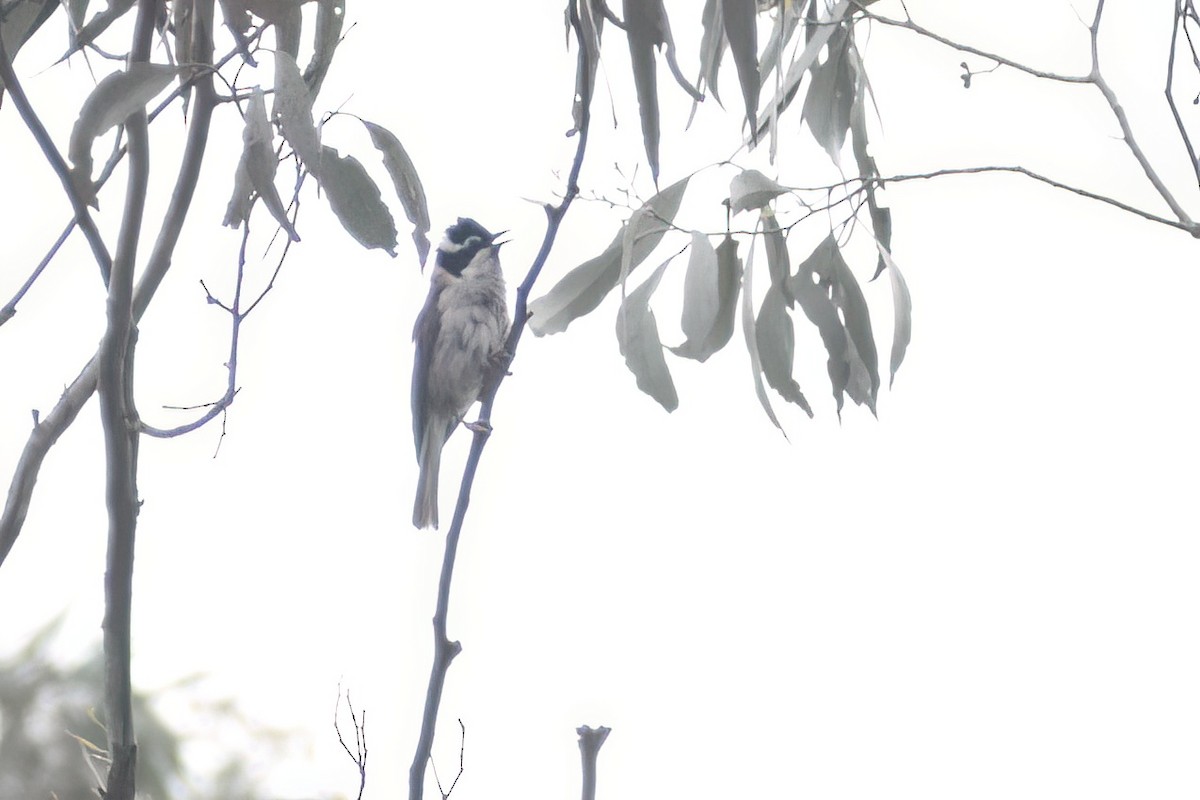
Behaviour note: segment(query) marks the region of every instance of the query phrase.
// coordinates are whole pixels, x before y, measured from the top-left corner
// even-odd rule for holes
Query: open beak
[[[500,246],[511,241],[506,239],[498,242],[494,241],[509,232],[505,230],[493,234],[492,239],[491,248],[496,249],[500,247]]]

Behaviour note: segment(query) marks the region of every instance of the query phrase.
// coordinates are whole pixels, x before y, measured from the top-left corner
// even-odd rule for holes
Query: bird
[[[495,241],[507,231],[492,233],[471,218],[460,217],[447,230],[438,248],[428,296],[414,326],[415,353],[411,398],[413,426],[419,474],[412,524],[419,529],[438,526],[438,479],[442,447],[473,404],[479,399],[486,379],[502,357],[509,327],[505,285],[498,256],[502,242]]]

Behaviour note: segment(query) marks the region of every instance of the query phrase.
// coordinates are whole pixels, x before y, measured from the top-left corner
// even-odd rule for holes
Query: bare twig
[[[1164,93],[1176,125],[1180,138],[1184,145],[1198,184],[1200,184],[1200,162],[1176,104],[1173,91],[1173,84],[1176,66],[1176,47],[1181,28],[1186,30],[1185,5],[1186,0],[1177,0],[1173,19],[1171,40],[1167,62],[1166,81]]]
[[[576,85],[584,87],[588,96],[577,97],[579,113],[575,152],[564,195],[557,205],[546,204],[547,226],[540,249],[517,291],[512,327],[505,348],[506,358],[500,363],[488,381],[481,399],[480,416],[465,467],[452,522],[447,534],[434,619],[434,658],[429,679],[420,735],[409,774],[409,800],[420,800],[423,796],[426,764],[430,757],[445,679],[451,661],[462,650],[459,642],[449,640],[446,629],[451,585],[458,545],[476,471],[489,435],[491,410],[498,390],[506,374],[526,326],[528,297],[553,248],[562,221],[579,191],[578,180],[583,165],[589,134],[591,93],[585,80],[579,80]],[[576,6],[572,2],[568,8],[570,21],[578,45],[577,70],[584,75],[598,55],[590,50],[590,44],[583,34]]]
[[[40,262],[16,293],[0,310],[0,326],[16,314],[16,307],[49,264],[75,228],[76,222],[72,219]]]
[[[342,690],[339,682],[337,702],[335,706],[334,725],[338,740],[346,753],[355,764],[359,774],[360,781],[357,800],[361,800],[365,789],[368,752],[366,734],[366,710],[358,715],[353,707],[351,698],[348,689],[345,695],[345,701],[354,729],[356,747],[352,752],[344,738],[339,726],[339,719],[342,702]]]
[[[990,60],[1002,65],[1035,77],[1066,83],[1086,84],[1093,82],[1090,75],[1076,76],[1060,74],[1036,69],[991,52],[984,51],[966,44],[960,43],[940,35],[912,21],[911,17],[905,20],[894,19],[863,10],[862,17],[884,25],[903,28],[959,51]]]
[[[1100,71],[1098,38],[1106,0],[1098,0],[1094,16],[1088,30],[1090,38],[1091,66],[1088,74],[1083,76],[1067,76],[1035,69],[995,54],[989,53],[951,40],[913,22],[911,17],[905,20],[890,19],[864,10],[863,18],[908,30],[957,50],[977,55],[1032,76],[1061,82],[1095,86],[1101,93],[1117,121],[1124,141],[1149,181],[1175,216],[1174,222],[1137,209],[1128,204],[1059,183],[1022,168],[990,168],[981,171],[1004,171],[1019,172],[1035,179],[1114,206],[1150,220],[1170,225],[1186,231],[1200,239],[1200,225],[1194,222],[1166,185],[1145,154],[1134,135],[1128,118],[1115,93]],[[1200,167],[1197,163],[1188,137],[1177,114],[1177,123],[1197,176],[1200,181]],[[1176,20],[1181,13],[1177,5]],[[1168,70],[1168,87],[1170,86],[1170,70]],[[1168,88],[1168,99],[1172,102]]]
[[[436,765],[431,756],[430,763],[433,770],[436,784],[442,800],[448,800],[455,788],[465,769],[465,725],[460,717],[458,720],[460,727],[460,758],[459,769],[453,781],[448,789],[443,787],[437,771]]]
[[[602,726],[594,729],[587,725],[577,728],[582,765],[582,800],[595,800],[597,772],[597,761],[599,751],[612,729]]]
[[[1090,80],[1101,92],[1117,120],[1125,142],[1143,170],[1147,178],[1160,195],[1181,224],[1192,230],[1194,236],[1200,239],[1200,231],[1187,213],[1169,190],[1142,150],[1133,134],[1128,118],[1115,93],[1101,74],[1099,63],[1098,38],[1105,0],[1098,0],[1094,21],[1090,27],[1092,62]]]

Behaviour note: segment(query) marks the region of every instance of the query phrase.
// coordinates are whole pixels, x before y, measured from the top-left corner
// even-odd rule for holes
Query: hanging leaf
[[[247,106],[245,125],[243,132],[243,151],[235,176],[235,189],[227,207],[223,225],[239,228],[248,218],[252,204],[253,193],[257,193],[273,217],[286,232],[292,241],[299,241],[299,237],[292,224],[274,182],[278,162],[272,144],[273,139],[271,126],[267,119],[264,94],[257,86],[253,91]]]
[[[430,248],[430,243],[427,235],[431,226],[425,193],[413,163],[397,138],[387,129],[363,119],[374,145],[383,155],[384,163],[409,222],[414,225],[412,237],[417,250],[420,263],[424,265]]]
[[[275,88],[273,114],[280,124],[281,132],[307,169],[319,178],[322,152],[319,133],[313,121],[312,108],[314,99],[307,85],[302,78],[294,58],[286,52],[276,52],[275,57]]]
[[[638,387],[657,401],[670,413],[678,407],[678,396],[667,366],[653,311],[649,308],[649,302],[673,256],[662,263],[649,279],[627,296],[619,308],[616,325],[616,331],[620,350],[630,370],[635,375]]]
[[[838,28],[837,23],[845,17],[851,6],[850,0],[840,0],[830,14],[830,18],[823,23],[809,28],[809,36],[805,49],[789,66],[787,74],[773,96],[770,111],[758,120],[757,135],[761,137],[769,125],[773,125],[796,96],[804,76],[815,62],[824,47]],[[810,9],[816,9],[814,4]]]
[[[753,140],[757,138],[757,127],[756,123],[760,89],[760,77],[758,64],[756,0],[722,0],[724,29],[739,77],[745,106],[745,114]]]
[[[787,281],[791,293],[807,317],[817,328],[828,355],[827,367],[839,417],[850,372],[847,350],[848,337],[828,290],[830,278],[834,271],[832,263],[837,253],[836,239],[831,234],[798,266],[797,273]]]
[[[700,51],[700,71],[697,84],[702,91],[706,89],[718,103],[722,105],[719,95],[718,78],[720,65],[726,45],[723,16],[723,0],[707,0],[702,15],[703,32]]]
[[[750,359],[756,395],[771,422],[787,437],[773,410],[763,382],[762,373],[762,365],[758,345],[752,293],[753,258],[754,248],[750,247],[746,263],[742,296],[742,314],[743,330]]]
[[[638,100],[644,144],[651,172],[656,185],[659,173],[659,113],[657,95],[656,61],[653,49],[667,42],[667,27],[666,14],[662,0],[623,0],[623,14],[626,26],[636,93]]]
[[[763,209],[761,216],[764,230],[764,240],[772,288],[779,287],[789,308],[794,304],[789,291],[786,287],[786,281],[790,276],[790,263],[786,240],[775,216],[768,207]]]
[[[132,9],[135,5],[135,0],[108,0],[107,7],[102,11],[93,16],[72,38],[71,46],[68,51],[60,60],[64,60],[81,49],[91,44],[118,19]]]
[[[736,174],[731,180],[730,189],[730,208],[735,214],[745,210],[764,208],[776,197],[788,193],[787,189],[757,170],[749,169]]]
[[[572,19],[577,20],[581,31],[579,45],[582,49],[583,67],[577,70],[575,96],[573,107],[574,133],[582,129],[585,111],[589,106],[594,93],[595,79],[600,61],[601,44],[604,18],[603,13],[596,5],[596,0],[568,0],[567,19],[567,26],[569,34]]]
[[[841,312],[848,336],[847,350],[850,370],[847,392],[857,404],[866,404],[875,415],[875,403],[880,383],[878,372],[878,359],[867,304],[856,279],[834,244],[832,262],[832,299]]]
[[[14,62],[19,51],[25,43],[49,18],[59,6],[58,0],[27,0],[23,2],[9,5],[4,11],[3,17],[0,21],[0,43],[7,54],[10,63]],[[3,101],[4,83],[0,79],[0,101]]]
[[[912,326],[912,304],[910,292],[907,283],[888,250],[881,243],[877,242],[877,247],[888,268],[894,303],[894,324],[893,341],[891,351],[889,389],[894,382],[895,375],[904,359],[907,348],[911,340]]]
[[[793,323],[787,311],[790,300],[781,284],[775,284],[767,291],[756,322],[756,339],[763,373],[769,385],[773,388],[787,401],[799,405],[811,418],[813,413],[799,386],[793,377],[794,352],[795,348]]]
[[[860,178],[863,182],[875,240],[886,250],[891,249],[892,219],[890,209],[879,204],[877,196],[877,186],[881,186],[877,164],[868,151],[869,144],[866,123],[866,105],[867,91],[866,74],[855,51],[851,50],[855,60],[855,71],[859,79],[851,114],[850,131],[853,151]],[[878,278],[887,265],[881,251],[872,281]]]
[[[778,78],[782,79],[782,53],[793,37],[801,17],[803,2],[784,2],[778,5],[771,34],[758,63],[758,69],[761,81],[765,82],[771,70],[776,71]]]
[[[303,74],[304,79],[312,96],[317,97],[332,61],[334,52],[340,41],[345,15],[345,0],[319,0],[318,5],[313,55]]]
[[[570,271],[545,295],[529,303],[530,314],[529,327],[538,336],[563,332],[573,320],[594,310],[613,288],[618,284],[622,270],[627,225],[620,230],[606,249],[600,254]],[[657,245],[667,228],[660,220],[672,221],[677,213],[689,180],[689,176],[663,190],[646,202],[643,208],[653,208],[653,215],[635,213],[647,226],[632,238],[628,272],[642,262]]]
[[[178,69],[170,66],[138,62],[131,65],[128,70],[112,73],[101,80],[84,102],[73,128],[69,145],[69,156],[73,164],[71,171],[72,180],[86,202],[94,203],[95,194],[91,178],[93,163],[91,151],[94,140],[138,111],[144,109],[147,103],[166,88],[178,73]]]
[[[323,146],[319,181],[332,209],[344,228],[364,247],[382,249],[394,258],[397,243],[395,222],[382,200],[380,190],[360,163],[351,156],[341,156],[333,147]]]
[[[741,265],[736,255],[737,243],[728,235],[715,252],[705,235],[693,231],[688,269],[685,277],[681,328],[686,338],[683,344],[671,349],[676,355],[704,362],[713,354],[725,346],[731,338],[741,277]]]
[[[840,165],[840,155],[850,123],[850,118],[856,92],[857,81],[850,52],[852,42],[849,27],[839,27],[828,42],[828,56],[822,64],[813,68],[813,79],[804,104],[803,115],[813,136],[826,151],[835,165]]]

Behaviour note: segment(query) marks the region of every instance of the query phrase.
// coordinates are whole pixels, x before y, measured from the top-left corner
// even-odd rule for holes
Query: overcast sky
[[[1200,596],[1196,503],[1197,245],[1185,234],[1013,176],[970,176],[894,185],[884,196],[894,215],[893,250],[913,293],[913,340],[892,391],[881,391],[878,419],[852,405],[837,420],[817,331],[798,322],[796,372],[817,419],[776,401],[789,442],[761,414],[740,335],[704,366],[670,359],[681,405],[671,416],[638,390],[615,345],[613,299],[556,337],[526,337],[496,407],[459,554],[449,632],[465,649],[450,670],[436,750],[440,772],[454,774],[458,717],[467,725],[466,770],[454,797],[568,797],[578,791],[577,725],[614,728],[600,756],[600,797],[1195,797],[1200,648],[1193,633]],[[402,227],[399,258],[359,249],[312,191],[298,223],[301,236],[274,291],[244,326],[239,393],[216,459],[219,425],[174,441],[142,440],[133,676],[147,690],[199,671],[257,721],[304,731],[312,748],[300,762],[260,764],[263,778],[279,797],[353,795],[357,779],[329,726],[339,679],[371,714],[368,797],[393,797],[405,787],[430,665],[432,611],[443,537],[408,524],[416,478],[408,404],[412,324],[427,289]],[[541,208],[568,169],[573,55],[564,52],[560,4],[406,4],[403,10],[351,3],[349,32],[316,109],[342,108],[393,129],[418,164],[437,234],[459,214],[512,233],[502,260],[514,288],[543,236]],[[1015,163],[1169,216],[1125,146],[1099,92],[998,70],[962,88],[960,53],[879,27],[861,40],[879,114],[872,150],[884,174]],[[64,655],[100,637],[105,530],[102,440],[94,401],[46,459],[25,530],[0,574],[0,652],[10,652],[53,615],[70,608]],[[241,146],[240,119],[225,106],[175,266],[139,329],[138,404],[147,422],[166,427],[188,417],[159,407],[207,402],[223,392],[227,322],[198,286],[229,291],[240,234],[219,227]],[[103,329],[103,295],[94,262],[76,236],[0,332],[0,471],[7,482],[36,408],[46,413],[95,348]],[[1110,0],[1100,53],[1142,144],[1184,205],[1200,216],[1200,198],[1161,96],[1171,5]],[[1091,3],[1023,2],[996,5],[907,0],[922,25],[1047,70],[1085,74]],[[69,203],[8,102],[0,113],[1,296],[8,298],[69,219]],[[614,199],[643,157],[624,43],[610,30],[584,189]],[[730,63],[720,85],[730,113],[707,103],[685,135],[689,106],[663,70],[663,185],[730,154],[738,144],[738,86]],[[40,38],[17,66],[61,147],[90,81],[82,61],[42,71],[62,49],[57,34]],[[582,201],[570,212],[541,287],[607,246],[627,211]],[[754,155],[739,160],[797,186],[837,179],[795,112],[784,117],[778,166]],[[720,200],[732,173],[707,170],[689,191],[677,224],[706,231],[723,228]],[[169,112],[156,127],[152,226],[173,177],[180,119]],[[668,4],[685,73],[695,73],[699,4]],[[325,141],[380,169],[358,122],[343,116],[325,127]],[[678,343],[679,258],[653,303],[664,341]],[[885,280],[864,286],[882,353],[889,349],[891,293]],[[443,459],[441,516],[447,519],[469,437],[456,434]],[[816,218],[792,238],[793,262],[828,232]],[[102,194],[101,226],[114,231],[122,201]],[[875,261],[861,241],[849,251],[864,281]],[[270,260],[251,264],[257,286],[270,274]],[[644,165],[631,188],[652,194]],[[872,8],[897,17],[899,3],[884,0]]]

